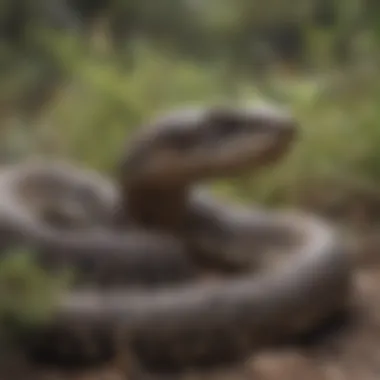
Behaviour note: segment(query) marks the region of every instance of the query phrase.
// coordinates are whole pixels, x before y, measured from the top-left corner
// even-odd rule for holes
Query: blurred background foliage
[[[177,106],[218,101],[241,102],[277,102],[290,107],[300,121],[301,132],[294,150],[283,162],[255,177],[222,183],[217,188],[230,195],[272,204],[299,203],[308,186],[315,180],[338,179],[376,187],[380,178],[380,110],[377,106],[380,99],[379,55],[380,27],[380,3],[375,0],[186,0],[0,0],[1,49],[0,118],[3,133],[1,154],[3,162],[21,159],[33,154],[50,154],[66,156],[110,174],[120,151],[121,144],[130,131],[152,115]]]

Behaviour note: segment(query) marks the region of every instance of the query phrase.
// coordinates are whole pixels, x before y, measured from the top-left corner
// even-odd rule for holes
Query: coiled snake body
[[[21,168],[4,173],[1,188],[3,197],[0,201],[0,231],[4,248],[17,242],[33,246],[41,262],[50,270],[66,263],[80,270],[79,287],[90,280],[101,289],[76,288],[60,300],[51,322],[35,330],[25,341],[25,349],[35,359],[63,364],[97,362],[122,354],[135,356],[142,366],[152,370],[181,368],[245,357],[255,348],[278,341],[287,336],[307,331],[326,319],[345,308],[349,293],[351,268],[348,253],[331,227],[314,217],[290,212],[248,211],[202,196],[190,189],[192,184],[208,179],[242,174],[275,161],[287,151],[295,136],[296,126],[291,116],[274,109],[218,107],[173,112],[167,116],[155,119],[151,126],[142,129],[132,141],[120,168],[119,188],[100,178],[91,178],[84,170],[73,177],[68,174],[76,171],[69,167],[32,170],[26,166],[26,172],[31,172],[29,183]],[[27,196],[14,190],[27,187],[37,176],[46,190],[46,178],[52,178],[64,194],[79,194],[85,215],[90,215],[91,222],[100,226],[80,230],[78,226],[67,230],[56,228],[19,201]],[[279,266],[264,274],[258,272],[270,248],[280,250],[290,249],[295,256]],[[224,278],[213,281],[195,281],[204,268],[226,273]],[[52,199],[53,207],[62,201]]]

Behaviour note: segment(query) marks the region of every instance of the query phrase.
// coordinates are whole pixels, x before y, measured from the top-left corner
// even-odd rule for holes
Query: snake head
[[[229,177],[253,170],[277,161],[288,151],[291,144],[295,139],[297,128],[297,124],[293,117],[286,111],[272,106],[260,107],[256,106],[252,107],[211,106],[202,108],[182,109],[168,113],[156,118],[145,127],[140,129],[134,137],[130,140],[122,161],[122,177],[126,180],[140,183],[170,185],[187,183],[205,179]]]

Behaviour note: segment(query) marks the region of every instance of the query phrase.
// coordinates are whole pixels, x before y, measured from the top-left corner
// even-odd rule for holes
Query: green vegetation
[[[5,339],[9,339],[25,329],[48,320],[56,305],[58,295],[65,290],[67,290],[72,278],[71,273],[66,271],[54,276],[47,274],[35,261],[32,253],[24,249],[12,251],[2,260],[0,268],[0,326],[2,326],[0,338]]]

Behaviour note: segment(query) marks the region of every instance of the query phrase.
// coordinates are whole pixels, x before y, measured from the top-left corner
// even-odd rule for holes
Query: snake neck
[[[151,187],[153,186],[138,186],[130,185],[126,188],[122,189],[121,207],[119,221],[125,224],[128,222],[145,228],[168,232],[178,232],[185,228],[187,212],[188,194],[189,191],[187,187],[183,186],[172,187],[168,188],[163,186]]]

